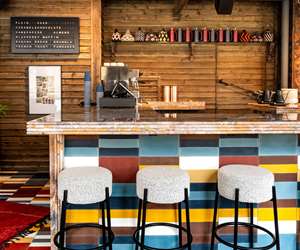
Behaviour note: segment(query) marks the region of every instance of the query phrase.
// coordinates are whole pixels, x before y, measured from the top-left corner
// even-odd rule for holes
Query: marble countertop
[[[87,135],[96,134],[135,134],[234,134],[279,134],[277,133],[291,134],[300,133],[300,118],[297,113],[291,113],[277,114],[273,112],[260,112],[249,110],[206,110],[195,112],[159,112],[151,110],[108,109],[100,109],[92,108],[86,109],[77,107],[75,108],[69,108],[60,113],[45,116],[27,122],[27,134],[37,135],[54,134],[63,134],[70,135],[83,134]]]

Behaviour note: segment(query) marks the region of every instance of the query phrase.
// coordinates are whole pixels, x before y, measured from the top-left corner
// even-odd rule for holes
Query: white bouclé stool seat
[[[61,172],[58,177],[58,196],[60,200],[63,200],[64,189],[68,191],[68,202],[75,204],[88,204],[105,201],[105,195],[105,188],[109,187],[109,196],[111,195],[112,189],[112,173],[108,169],[100,167],[77,167],[65,169]]]
[[[143,199],[144,191],[146,188],[148,191],[148,201],[153,203],[166,204],[171,204],[181,202],[185,199],[184,192],[185,188],[189,190],[190,182],[190,178],[187,172],[183,170],[178,168],[168,167],[148,167],[138,171],[136,178],[137,190],[137,194],[138,198]]]
[[[231,200],[235,200],[235,189],[239,189],[239,202],[255,203],[259,203],[268,201],[272,199],[272,186],[274,186],[274,175],[268,170],[257,166],[249,165],[227,165],[220,168],[218,172],[218,190],[221,196]]]

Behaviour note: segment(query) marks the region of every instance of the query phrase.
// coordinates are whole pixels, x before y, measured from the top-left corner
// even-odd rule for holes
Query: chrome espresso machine
[[[105,64],[101,69],[101,79],[103,84],[104,92],[104,96],[99,99],[99,108],[135,108],[137,105],[139,94],[138,80],[139,76],[139,70],[134,70],[136,69],[129,70],[127,65],[120,63],[110,64]]]

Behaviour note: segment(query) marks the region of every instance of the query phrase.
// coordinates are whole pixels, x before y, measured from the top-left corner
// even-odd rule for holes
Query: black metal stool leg
[[[219,195],[218,191],[218,187],[216,186],[215,200],[214,205],[214,207],[213,222],[212,226],[211,243],[210,250],[214,250],[214,243],[215,237],[216,223],[217,217],[218,203]]]
[[[179,228],[180,226],[179,231],[179,246],[182,247],[182,213],[181,202],[179,202],[178,205],[178,218]]]
[[[142,205],[142,201],[143,200],[139,199],[138,212],[137,224],[137,228],[139,228],[141,224],[141,215]],[[136,244],[135,249],[138,250],[138,244]],[[139,242],[139,235],[138,233],[137,239]]]
[[[239,202],[239,189],[235,189],[235,201],[234,218],[234,250],[237,250],[238,242],[238,218]]]
[[[106,235],[105,224],[106,226],[105,217],[106,219],[105,212],[105,203],[103,202],[101,202],[102,218],[102,227],[103,225],[102,232],[102,245],[105,245],[106,243]]]
[[[109,241],[112,241],[111,228],[111,221],[110,206],[109,189],[108,187],[105,188],[106,202],[107,217],[108,231],[108,235]],[[112,242],[109,246],[109,250],[112,250]]]
[[[253,227],[250,227],[249,232],[249,244],[250,248],[253,248],[254,246],[254,232]],[[253,225],[254,223],[254,205],[253,203],[249,203],[250,217],[250,224]]]
[[[188,194],[188,190],[186,187],[184,191],[185,193],[185,200],[186,216],[186,225],[187,233],[188,241],[191,234],[190,223],[190,218],[189,203]],[[188,246],[188,250],[191,250],[191,243],[189,243]]]
[[[273,204],[274,216],[275,231],[276,243],[276,250],[280,250],[280,237],[279,232],[278,217],[277,204],[276,189],[274,185],[272,188],[273,199],[272,197]]]
[[[142,246],[141,249],[142,250],[144,249],[145,233],[146,217],[147,202],[148,190],[149,189],[144,189],[143,205],[142,210],[143,211],[142,216],[142,222],[141,243]]]
[[[61,212],[60,229],[60,234],[59,249],[62,250],[64,249],[65,237],[65,229],[66,215],[67,197],[67,190],[64,190],[62,205]]]

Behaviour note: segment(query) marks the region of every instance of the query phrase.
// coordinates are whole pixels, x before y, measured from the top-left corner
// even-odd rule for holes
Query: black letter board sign
[[[79,53],[79,18],[75,17],[11,17],[11,52],[14,53]]]

